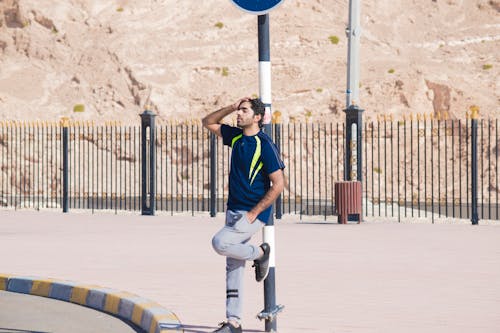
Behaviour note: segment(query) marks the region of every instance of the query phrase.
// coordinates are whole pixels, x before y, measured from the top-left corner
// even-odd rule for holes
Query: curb
[[[130,293],[93,285],[85,285],[69,281],[31,277],[10,275],[0,273],[0,290],[45,297],[89,307],[98,311],[104,312],[133,323],[142,329],[144,333],[154,333],[183,332],[181,323],[177,316],[157,303]]]

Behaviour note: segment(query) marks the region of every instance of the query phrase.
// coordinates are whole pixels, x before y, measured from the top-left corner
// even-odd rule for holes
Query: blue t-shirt
[[[222,125],[221,130],[224,145],[232,147],[231,166],[229,177],[229,196],[227,204],[227,208],[233,210],[242,210],[249,211],[262,199],[270,187],[270,181],[268,175],[280,169],[284,169],[285,165],[281,159],[277,148],[268,135],[261,131],[257,134],[253,136],[245,136],[240,128]],[[258,219],[267,224],[273,207],[269,207],[258,215]]]

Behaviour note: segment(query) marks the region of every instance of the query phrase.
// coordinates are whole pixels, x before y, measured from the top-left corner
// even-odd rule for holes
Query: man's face
[[[255,115],[250,102],[244,102],[240,104],[239,108],[236,113],[237,115],[237,126],[241,128],[245,128],[246,127],[251,126],[254,124],[258,124],[259,121],[261,116],[259,115]]]

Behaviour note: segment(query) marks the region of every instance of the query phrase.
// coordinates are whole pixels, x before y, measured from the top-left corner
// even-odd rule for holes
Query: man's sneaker
[[[228,322],[224,322],[219,324],[220,327],[216,330],[212,332],[215,333],[242,333],[242,329],[241,324],[239,327],[235,327],[231,324]]]
[[[263,251],[264,253],[262,257],[258,259],[254,260],[253,268],[254,266],[255,268],[255,277],[257,282],[264,280],[267,276],[269,268],[270,246],[268,243],[263,243],[260,247]]]

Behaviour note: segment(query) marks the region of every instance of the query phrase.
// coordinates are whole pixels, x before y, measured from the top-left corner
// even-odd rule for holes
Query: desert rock
[[[105,2],[94,0],[5,0],[0,2],[0,119],[47,120],[55,121],[64,116],[74,120],[119,120],[125,123],[138,124],[138,115],[147,105],[157,113],[160,121],[198,119],[207,113],[242,96],[258,95],[257,34],[257,18],[239,10],[229,1],[117,0]],[[499,88],[500,10],[498,1],[444,0],[406,1],[368,0],[362,2],[361,73],[360,104],[369,120],[383,113],[398,116],[409,113],[431,113],[444,108],[453,118],[463,118],[471,105],[477,106],[485,118],[499,115]],[[348,13],[348,0],[288,1],[271,13],[271,46],[273,110],[280,112],[283,120],[342,122],[345,96],[347,41],[345,35]],[[84,105],[84,112],[74,112],[74,105]]]

